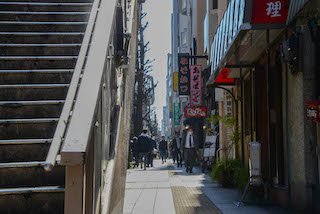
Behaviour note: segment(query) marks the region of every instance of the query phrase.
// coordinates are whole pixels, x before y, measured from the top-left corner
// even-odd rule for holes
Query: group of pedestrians
[[[172,151],[173,161],[176,162],[178,167],[182,167],[182,162],[184,159],[184,164],[186,168],[186,172],[192,173],[192,170],[194,166],[198,152],[199,145],[196,136],[194,136],[193,129],[189,127],[187,134],[181,137],[180,136],[179,132],[175,132],[175,136],[173,140],[172,141]]]
[[[148,136],[147,134],[147,130],[143,130],[143,131],[139,137],[134,137],[132,141],[132,147],[131,149],[135,160],[135,164],[134,165],[139,168],[139,164],[145,171],[147,166],[148,168],[149,166],[153,167],[153,161],[155,153],[156,145],[157,147],[155,140]]]
[[[135,159],[135,166],[140,166],[146,170],[146,167],[150,166],[153,167],[153,160],[159,150],[159,156],[163,164],[165,163],[168,156],[168,147],[171,150],[174,163],[176,162],[178,167],[182,167],[183,160],[186,168],[186,172],[192,173],[193,168],[198,154],[198,150],[199,146],[197,137],[194,134],[192,128],[189,128],[186,134],[181,137],[179,132],[175,132],[175,137],[171,142],[169,146],[164,136],[160,137],[162,138],[158,145],[158,151],[156,141],[147,135],[147,130],[144,130],[138,138],[134,137],[132,144],[133,144],[132,149],[133,155]]]

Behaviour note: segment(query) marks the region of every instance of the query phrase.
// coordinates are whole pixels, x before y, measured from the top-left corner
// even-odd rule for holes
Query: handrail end
[[[54,167],[53,164],[49,163],[45,163],[44,166],[45,171],[52,171],[53,167]]]

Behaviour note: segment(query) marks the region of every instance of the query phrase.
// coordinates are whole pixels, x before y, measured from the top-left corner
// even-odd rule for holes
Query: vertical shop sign
[[[174,125],[178,126],[179,124],[180,126],[180,104],[178,103],[174,103]]]
[[[174,72],[173,75],[173,88],[174,92],[178,92],[178,76],[179,76],[178,72]]]
[[[179,95],[190,95],[190,73],[189,64],[189,60],[188,58],[189,54],[185,54],[179,53],[178,56],[179,72],[178,77],[178,81]]]
[[[191,94],[191,106],[201,106],[202,102],[201,103],[202,99],[201,79],[201,66],[197,65],[193,65],[191,67],[190,65],[190,70]]]
[[[287,19],[288,9],[288,0],[254,0],[253,2],[252,17],[252,24],[260,24],[279,23],[285,23]]]

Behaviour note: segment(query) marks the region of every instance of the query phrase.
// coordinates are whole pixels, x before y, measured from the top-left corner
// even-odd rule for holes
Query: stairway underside
[[[36,214],[49,213],[63,213],[64,207],[64,194],[65,172],[64,167],[57,165],[50,173],[44,170],[43,165],[58,122],[77,59],[89,17],[92,4],[92,0],[0,0],[0,175],[0,214],[30,213]]]

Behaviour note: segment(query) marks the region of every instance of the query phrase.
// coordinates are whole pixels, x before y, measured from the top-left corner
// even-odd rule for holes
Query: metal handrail
[[[87,26],[80,50],[72,78],[63,109],[52,141],[44,166],[45,170],[49,171],[55,166],[57,157],[58,154],[65,135],[70,118],[72,115],[72,110],[74,106],[75,100],[81,79],[82,71],[86,61],[86,57],[89,50],[91,40],[93,32],[95,27],[95,23],[98,12],[99,5],[101,0],[94,0],[91,11]]]

